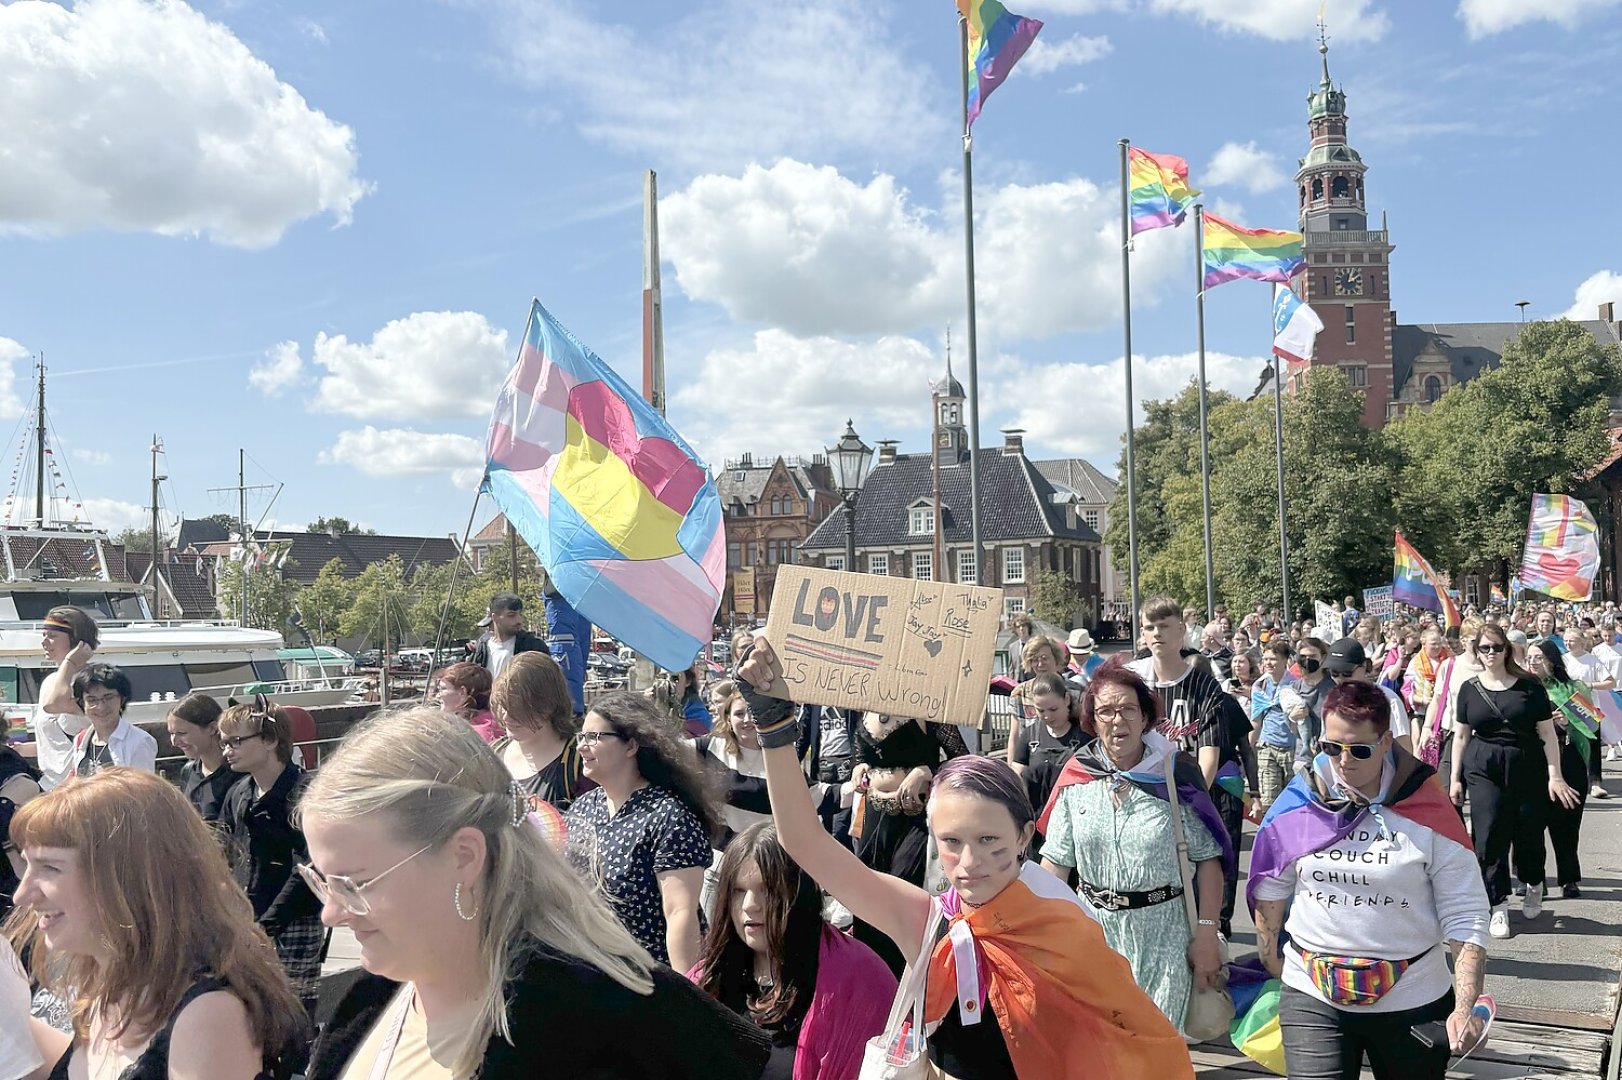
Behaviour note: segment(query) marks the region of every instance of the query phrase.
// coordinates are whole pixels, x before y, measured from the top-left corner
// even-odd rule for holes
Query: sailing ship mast
[[[38,528],[46,528],[45,507],[46,477],[46,423],[45,400],[45,366],[43,352],[40,352],[37,364],[36,458],[36,517]]]

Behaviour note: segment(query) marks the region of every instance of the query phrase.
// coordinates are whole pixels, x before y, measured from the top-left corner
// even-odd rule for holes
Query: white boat
[[[281,634],[221,620],[163,621],[153,618],[143,589],[134,583],[111,580],[106,571],[107,534],[90,528],[0,528],[0,690],[6,722],[15,730],[35,713],[42,681],[53,669],[42,649],[43,615],[54,606],[73,605],[90,613],[101,627],[96,661],[118,666],[131,680],[133,695],[126,714],[135,723],[161,722],[174,702],[195,690],[222,702],[261,691],[279,704],[309,707],[342,703],[352,697],[361,684],[345,654],[322,648],[320,663],[287,662],[277,655],[286,648]]]

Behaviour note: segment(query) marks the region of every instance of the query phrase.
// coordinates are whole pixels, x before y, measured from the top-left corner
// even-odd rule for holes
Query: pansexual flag
[[[1285,283],[1304,267],[1303,236],[1298,232],[1263,229],[1246,229],[1208,212],[1203,217],[1204,286],[1208,289],[1227,282],[1244,278]]]
[[[1128,199],[1130,208],[1131,234],[1183,224],[1188,209],[1201,192],[1188,184],[1189,169],[1185,159],[1171,155],[1153,154],[1135,147],[1129,147]]]
[[[1041,21],[1011,14],[998,0],[957,0],[957,7],[967,22],[968,36],[965,76],[968,92],[965,128],[970,128],[978,116],[985,100],[1003,81],[1033,41],[1043,25]]]
[[[710,637],[725,577],[725,545],[719,494],[703,463],[667,422],[603,361],[575,339],[536,300],[519,357],[498,398],[488,434],[485,487],[536,555],[556,590],[580,614],[666,669],[686,669]]]
[[[1564,495],[1534,494],[1520,576],[1523,586],[1567,601],[1587,601],[1599,570],[1600,560],[1595,519],[1583,501]]]
[[[1443,614],[1445,627],[1460,624],[1461,616],[1444,583],[1427,562],[1398,530],[1395,534],[1395,552],[1393,586],[1393,599],[1407,604]]]

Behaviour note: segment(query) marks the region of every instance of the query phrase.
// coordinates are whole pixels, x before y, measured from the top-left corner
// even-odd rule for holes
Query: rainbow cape
[[[1041,21],[1011,14],[998,0],[957,0],[957,8],[968,23],[968,39],[965,76],[968,92],[965,129],[969,129],[979,114],[985,100],[1003,81],[1034,40],[1043,25]]]
[[[1395,534],[1393,598],[1406,604],[1443,614],[1445,627],[1457,626],[1461,621],[1461,615],[1445,584],[1428,563],[1405,538],[1398,529]]]
[[[1560,599],[1579,602],[1588,600],[1601,563],[1597,535],[1597,523],[1583,501],[1564,495],[1533,494],[1526,542],[1519,573],[1523,586]]]
[[[1204,285],[1206,289],[1241,278],[1286,283],[1305,266],[1302,232],[1243,228],[1207,211],[1203,216],[1203,235]]]
[[[1311,781],[1297,773],[1269,810],[1255,836],[1245,893],[1252,912],[1256,907],[1256,889],[1263,881],[1275,878],[1303,857],[1342,841],[1369,813],[1368,807],[1328,800],[1316,775]],[[1390,752],[1396,768],[1389,787],[1391,796],[1381,805],[1472,851],[1473,847],[1461,819],[1436,778],[1435,771],[1395,745]]]
[[[1129,147],[1128,201],[1130,208],[1130,234],[1183,224],[1188,209],[1200,192],[1188,184],[1189,169],[1185,159],[1171,155],[1154,154],[1135,147]]]
[[[684,670],[709,640],[725,579],[725,543],[718,491],[704,464],[668,423],[611,368],[577,340],[536,300],[517,362],[498,397],[488,431],[485,487],[548,572],[553,587],[579,614],[666,669]]]

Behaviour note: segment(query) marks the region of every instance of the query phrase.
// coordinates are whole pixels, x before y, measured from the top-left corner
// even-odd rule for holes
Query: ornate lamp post
[[[874,451],[862,441],[854,429],[852,421],[848,419],[846,429],[837,444],[826,451],[838,490],[844,502],[846,527],[846,571],[856,572],[855,515],[857,501],[868,475]]]

